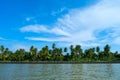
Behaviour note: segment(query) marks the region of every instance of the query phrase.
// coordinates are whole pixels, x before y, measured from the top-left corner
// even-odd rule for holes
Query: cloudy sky
[[[75,45],[79,44],[84,48],[92,47],[96,46],[100,46],[102,47],[107,44],[111,45],[112,50],[115,51],[117,50],[120,51],[120,0],[1,0],[0,3],[0,45],[4,45],[12,50],[17,50],[15,49],[23,48],[27,50],[32,45],[33,45],[38,48],[40,48],[46,45],[50,46],[53,44],[51,43],[56,43],[57,46],[61,47],[61,46],[65,47],[70,45],[71,44]]]

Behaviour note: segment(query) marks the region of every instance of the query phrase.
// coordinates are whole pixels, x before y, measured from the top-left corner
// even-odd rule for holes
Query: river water
[[[120,80],[120,64],[0,64],[0,80]]]

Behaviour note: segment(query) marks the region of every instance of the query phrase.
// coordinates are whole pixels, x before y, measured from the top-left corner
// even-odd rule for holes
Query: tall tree
[[[96,52],[99,53],[100,51],[100,47],[98,45],[96,48]]]
[[[48,46],[45,46],[45,48],[44,46],[40,52],[40,57],[42,61],[50,60],[49,59],[49,51]]]
[[[86,49],[85,52],[85,58],[86,56],[89,60],[94,59],[94,48],[89,48],[91,49]]]
[[[3,59],[4,60],[8,60],[8,58],[11,52],[10,52],[8,48],[5,48],[5,49],[2,55]]]
[[[70,45],[70,49],[72,53],[73,47],[74,49],[73,45]]]
[[[104,55],[107,57],[109,57],[110,51],[110,47],[107,43],[107,45],[105,45],[104,50]]]
[[[25,50],[23,49],[18,49],[20,50],[16,50],[15,55],[16,53],[15,58],[17,61],[24,61],[25,59],[24,58],[25,54]]]
[[[71,57],[72,59],[74,57],[75,53],[74,54],[74,49],[73,45],[70,45]]]
[[[64,51],[65,52],[67,52],[67,48],[65,46]]]
[[[56,46],[54,42],[52,45],[53,50],[54,50]]]
[[[100,47],[98,45],[96,48],[97,55],[99,59],[102,58],[102,53],[100,53]]]
[[[75,49],[76,53],[76,57],[78,55],[80,57],[82,57],[82,50],[80,45],[76,45]]]
[[[37,60],[37,50],[38,52],[37,48],[34,48],[33,51],[33,60]]]
[[[33,55],[34,50],[34,46],[32,46],[31,45],[30,50],[31,55]]]
[[[1,45],[0,48],[1,53],[3,53],[5,48],[3,47],[5,46]]]
[[[37,48],[33,48],[35,47],[33,46],[30,47],[30,51],[32,59],[32,60],[36,60],[37,58],[37,51],[38,53]]]
[[[58,61],[62,61],[63,60],[62,49],[63,48],[57,48],[57,52],[56,59]]]

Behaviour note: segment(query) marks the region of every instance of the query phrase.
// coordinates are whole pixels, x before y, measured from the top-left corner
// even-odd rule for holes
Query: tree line
[[[44,47],[40,50],[39,50],[33,46],[30,47],[29,51],[25,51],[25,49],[19,49],[14,52],[10,51],[7,47],[6,49],[2,44],[0,47],[0,61],[116,61],[120,60],[120,53],[119,55],[118,51],[114,52],[111,52],[111,48],[108,44],[104,46],[103,52],[102,50],[101,50],[99,46],[83,50],[80,45],[75,45],[77,46],[70,45],[70,47],[69,48],[65,47],[64,49],[62,48],[57,48],[55,43],[52,44],[52,49],[48,49],[50,48],[47,46]]]

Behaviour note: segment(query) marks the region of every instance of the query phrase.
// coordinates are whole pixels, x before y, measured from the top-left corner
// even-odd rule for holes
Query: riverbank
[[[30,62],[26,61],[0,61],[0,64],[109,64],[120,63],[120,61],[28,61]]]

